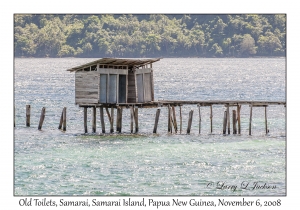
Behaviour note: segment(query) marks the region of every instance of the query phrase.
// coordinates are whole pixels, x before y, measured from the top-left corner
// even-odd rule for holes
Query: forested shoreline
[[[15,57],[219,57],[243,57],[286,56],[286,14],[244,14],[221,15],[206,14],[199,15],[193,14],[189,15],[185,14],[168,15],[152,14],[114,15],[108,14],[92,15],[74,14],[76,15],[50,14],[14,14],[14,51]]]

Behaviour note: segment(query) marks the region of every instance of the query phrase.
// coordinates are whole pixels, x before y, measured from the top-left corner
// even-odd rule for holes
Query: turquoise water
[[[82,59],[68,58],[66,59],[15,59],[15,116],[16,124],[14,136],[14,195],[218,195],[286,195],[286,133],[285,108],[281,106],[268,106],[268,127],[270,132],[266,137],[264,125],[264,108],[253,108],[252,135],[249,137],[249,106],[242,106],[241,113],[242,134],[222,136],[223,106],[213,106],[213,134],[210,134],[210,107],[201,107],[202,125],[201,135],[198,134],[198,106],[184,106],[182,110],[183,118],[183,134],[167,134],[167,109],[162,107],[157,135],[152,134],[156,109],[139,109],[139,135],[130,135],[130,109],[123,110],[123,126],[121,135],[114,134],[100,135],[100,120],[98,116],[96,134],[91,134],[91,110],[88,110],[88,135],[83,135],[83,110],[74,104],[74,75],[64,70],[96,59]],[[164,59],[154,64],[155,98],[161,100],[278,100],[285,101],[285,58],[255,59],[213,59],[187,58],[185,59]],[[63,107],[67,107],[67,132],[62,132],[57,129],[61,113]],[[25,104],[31,104],[31,128],[25,127]],[[186,135],[188,113],[193,108],[194,114],[191,135]],[[46,117],[41,131],[37,130],[41,108],[46,106]],[[260,185],[276,186],[275,189],[255,189],[249,188],[256,182]],[[249,183],[246,189],[241,189],[241,183]],[[110,128],[106,117],[106,128]],[[178,119],[180,110],[176,110]],[[232,186],[229,190],[223,186]]]

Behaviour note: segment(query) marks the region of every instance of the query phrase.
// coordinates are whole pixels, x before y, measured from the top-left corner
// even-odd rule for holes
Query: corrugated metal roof
[[[143,59],[132,59],[114,58],[102,58],[88,63],[66,70],[72,72],[77,70],[82,69],[89,66],[95,65],[98,63],[101,65],[125,65],[130,67],[135,66],[139,67],[140,66],[147,64],[153,63],[160,60],[161,58]]]

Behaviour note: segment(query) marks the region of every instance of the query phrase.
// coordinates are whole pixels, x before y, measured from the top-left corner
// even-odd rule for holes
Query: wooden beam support
[[[265,129],[267,135],[269,132],[267,122],[267,106],[265,106]]]
[[[43,107],[41,112],[39,124],[38,126],[38,130],[41,130],[45,116],[45,107]]]
[[[226,135],[226,131],[227,119],[227,111],[224,111],[223,125],[223,135]]]
[[[133,132],[133,127],[134,121],[133,123],[134,119],[134,109],[132,105],[130,108],[130,130],[132,134]]]
[[[190,134],[192,122],[193,112],[193,111],[192,109],[189,113],[189,117],[187,130],[187,134]]]
[[[236,114],[236,110],[232,110],[232,116],[233,130],[233,134],[237,134],[237,129],[236,125],[237,119]]]
[[[196,105],[198,106],[199,116],[199,134],[201,134],[201,113],[200,109],[201,105],[200,104]]]
[[[134,114],[135,126],[135,131],[137,134],[139,130],[138,121],[138,109],[137,106],[134,110]]]
[[[87,133],[88,132],[87,125],[87,107],[84,107],[84,132]]]
[[[156,112],[155,121],[153,132],[153,133],[157,133],[158,122],[159,120],[160,110],[162,109],[158,108]]]
[[[92,132],[95,133],[96,131],[96,107],[93,107],[92,118]]]
[[[180,135],[182,132],[182,111],[181,107],[182,107],[180,104],[179,108],[180,106]]]
[[[63,131],[66,131],[66,107],[64,107],[63,110]]]
[[[175,133],[177,133],[178,128],[177,127],[176,115],[175,111],[175,107],[173,106],[172,106],[173,120],[173,124]]]
[[[241,134],[241,120],[240,115],[241,109],[241,105],[237,105],[237,114],[238,128],[238,134]]]
[[[229,109],[229,105],[227,105],[227,124],[228,130],[228,134],[230,134],[230,116]]]
[[[250,114],[249,127],[249,135],[251,135],[251,131],[252,119],[252,105],[250,105]]]
[[[210,123],[211,133],[213,133],[213,124],[212,117],[213,119],[212,105],[210,105]]]
[[[116,131],[120,133],[121,133],[122,127],[122,110],[123,108],[122,107],[118,107],[117,110],[117,121],[116,125],[117,123],[116,127],[117,125]]]
[[[104,116],[104,112],[103,107],[98,108],[100,109],[100,119],[101,125],[102,133],[105,133],[105,125]],[[110,119],[110,115],[108,118]],[[107,109],[106,111],[108,111]]]
[[[26,105],[26,127],[30,127],[30,112],[31,108],[30,105]]]
[[[110,128],[110,133],[113,133],[114,131],[113,125],[114,119],[114,109],[115,108],[111,107],[111,115]]]
[[[168,110],[168,133],[172,133],[171,120],[171,115],[170,108],[169,104],[167,108]]]

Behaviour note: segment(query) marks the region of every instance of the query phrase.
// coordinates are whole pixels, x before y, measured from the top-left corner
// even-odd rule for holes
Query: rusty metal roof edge
[[[102,58],[94,61],[83,64],[66,70],[72,72],[83,68],[97,63],[101,64],[101,60],[102,61],[110,62],[110,63],[103,63],[103,65],[114,65],[113,62],[120,61],[129,62],[131,63],[127,64],[123,64],[126,65],[134,65],[135,62],[137,66],[138,65],[141,65],[146,64],[153,63],[163,58],[143,58],[139,59],[131,58]],[[113,61],[111,62],[109,61]],[[131,62],[129,61],[133,61]]]

